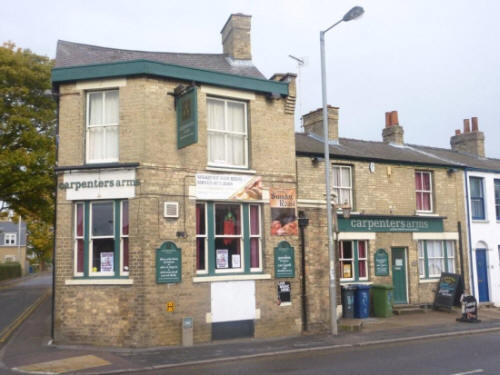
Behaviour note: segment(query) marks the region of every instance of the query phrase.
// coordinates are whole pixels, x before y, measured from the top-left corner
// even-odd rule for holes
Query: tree
[[[0,47],[0,201],[5,202],[7,207],[24,217],[34,218],[45,223],[52,223],[54,212],[55,179],[54,181],[56,104],[52,98],[44,95],[45,90],[51,90],[50,74],[53,63],[48,57],[40,56],[27,49],[21,49],[9,42]]]

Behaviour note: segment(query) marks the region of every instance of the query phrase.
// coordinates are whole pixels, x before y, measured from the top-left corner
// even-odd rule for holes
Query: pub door
[[[408,304],[407,291],[407,277],[406,256],[406,252],[405,248],[392,248],[392,257],[392,275],[394,291],[394,304]]]

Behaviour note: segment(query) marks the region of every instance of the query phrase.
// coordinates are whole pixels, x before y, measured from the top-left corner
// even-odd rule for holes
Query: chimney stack
[[[223,48],[223,53],[228,55],[231,59],[240,60],[251,60],[251,42],[250,38],[251,22],[251,16],[238,13],[236,14],[231,14],[221,32]]]
[[[383,130],[382,134],[384,143],[392,143],[400,145],[404,145],[404,129],[399,125],[398,114],[397,110],[390,112],[386,112],[385,116],[386,120],[386,124]]]
[[[464,119],[464,123],[463,134],[458,129],[455,131],[455,135],[451,137],[450,141],[451,147],[453,151],[469,153],[481,157],[485,157],[484,140],[484,133],[479,131],[478,126],[478,117],[471,117],[472,127],[472,131],[470,125],[470,119]]]
[[[322,108],[310,112],[303,116],[303,123],[304,131],[308,134],[314,134],[322,138],[324,134],[323,129],[323,125]],[[328,115],[328,141],[332,141],[338,143],[339,139],[338,132],[338,112],[339,108],[328,105],[327,109]]]

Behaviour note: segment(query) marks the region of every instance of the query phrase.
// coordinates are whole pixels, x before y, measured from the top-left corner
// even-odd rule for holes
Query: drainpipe
[[[305,228],[308,226],[309,220],[305,215],[304,211],[300,211],[299,214],[298,222],[300,233],[301,259],[301,281],[302,303],[302,330],[307,332],[307,311],[306,288],[306,278],[305,255]]]
[[[55,204],[53,223],[53,245],[52,268],[52,297],[51,320],[51,341],[54,342],[55,338],[55,305],[56,283],[56,238],[57,216],[57,183],[58,177],[54,170],[54,183],[55,193],[54,206]],[[59,138],[59,123],[60,95],[58,91],[53,91],[52,94],[53,97],[56,101],[56,135],[55,140],[56,144],[55,157],[55,165],[57,168],[58,162]]]
[[[465,180],[465,190],[466,194],[465,195],[466,202],[467,224],[468,229],[467,231],[468,235],[469,253],[469,259],[470,289],[474,297],[475,295],[475,288],[473,266],[472,246],[471,231],[471,224],[469,191],[468,182],[469,178],[468,177],[468,173],[467,169],[464,170]]]
[[[465,277],[463,259],[463,252],[462,233],[461,223],[459,220],[457,223],[457,229],[459,236],[459,248],[460,266],[462,279],[465,283]]]

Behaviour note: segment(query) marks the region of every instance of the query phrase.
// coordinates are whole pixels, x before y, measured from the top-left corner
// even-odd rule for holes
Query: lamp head
[[[355,6],[345,14],[342,20],[345,22],[353,20],[359,18],[364,13],[364,9],[363,8],[359,6]]]

